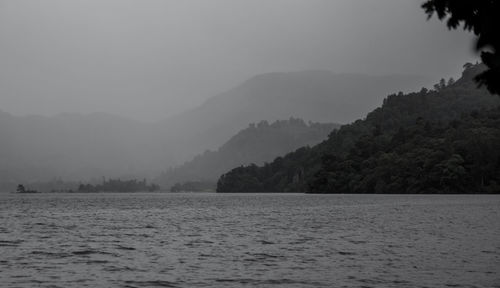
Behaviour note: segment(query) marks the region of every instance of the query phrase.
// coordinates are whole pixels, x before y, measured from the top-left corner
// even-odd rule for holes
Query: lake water
[[[0,287],[500,287],[500,196],[474,195],[432,195],[426,196],[378,195],[222,194],[40,194],[26,195],[4,194],[0,196]]]

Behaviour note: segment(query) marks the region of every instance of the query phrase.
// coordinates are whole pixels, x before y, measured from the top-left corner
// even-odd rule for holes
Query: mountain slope
[[[373,76],[336,74],[326,71],[305,71],[289,73],[274,73],[259,75],[226,92],[211,98],[197,108],[157,123],[144,123],[101,113],[86,115],[66,114],[52,117],[30,116],[21,117],[0,112],[0,182],[25,182],[50,180],[55,177],[75,181],[104,176],[115,178],[119,177],[146,178],[155,176],[167,168],[181,164],[203,151],[217,149],[228,139],[249,124],[264,120],[273,121],[297,116],[307,121],[335,123],[347,121],[366,111],[393,87],[403,90],[424,84],[425,80],[420,77],[406,76]]]
[[[251,124],[245,129],[239,132],[215,151],[206,151],[202,154],[198,155],[192,160],[180,166],[163,173],[155,182],[160,184],[164,187],[172,186],[175,182],[196,181],[210,181],[215,182],[222,173],[232,168],[242,165],[247,165],[251,163],[260,164],[272,160],[279,155],[283,155],[296,149],[302,146],[314,145],[324,140],[331,131],[340,126],[335,124],[306,123],[302,120],[292,118],[288,120],[278,121],[270,124],[266,121],[262,121],[257,124]]]
[[[253,165],[234,169],[225,174],[219,179],[217,188],[218,192],[260,192],[269,191],[278,192],[293,191],[336,192],[353,190],[332,190],[335,185],[327,184],[338,179],[329,167],[335,167],[334,171],[356,174],[349,165],[337,166],[337,163],[350,163],[354,161],[361,161],[359,169],[371,163],[362,161],[370,159],[371,153],[381,152],[377,150],[366,150],[362,145],[375,145],[373,141],[392,141],[400,129],[409,128],[417,123],[428,122],[439,127],[431,128],[437,131],[451,121],[458,119],[461,115],[496,107],[500,104],[500,98],[489,94],[485,89],[478,89],[472,78],[485,68],[481,65],[470,65],[464,72],[461,79],[450,85],[438,85],[437,90],[429,91],[424,89],[417,93],[406,94],[401,93],[388,96],[381,107],[368,114],[366,118],[344,126],[332,133],[327,140],[311,148],[301,148],[283,157],[279,157],[272,162],[261,167]],[[359,178],[345,178],[355,182],[348,185],[362,187],[357,181],[364,180]],[[374,192],[369,189],[359,189],[355,192]],[[376,135],[377,139],[371,139],[372,135]]]
[[[416,76],[371,76],[355,74],[338,74],[328,71],[301,71],[285,73],[269,73],[256,76],[228,91],[209,99],[199,107],[162,122],[163,135],[175,135],[170,144],[181,162],[193,157],[200,151],[208,150],[214,150],[221,146],[225,140],[234,135],[249,123],[256,123],[263,120],[274,121],[294,117],[310,121],[324,123],[345,123],[358,118],[377,106],[392,89],[404,91],[412,89],[419,89],[428,82],[425,78]]]

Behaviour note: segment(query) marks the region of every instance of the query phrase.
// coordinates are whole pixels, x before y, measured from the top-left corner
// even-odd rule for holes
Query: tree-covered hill
[[[291,118],[288,120],[282,120],[276,121],[270,124],[266,121],[262,121],[256,124],[251,124],[246,128],[239,132],[231,138],[216,151],[206,151],[180,166],[171,169],[162,174],[156,181],[164,187],[170,187],[176,183],[190,181],[211,181],[214,187],[217,180],[225,171],[241,165],[247,165],[251,163],[262,164],[267,161],[271,161],[276,157],[292,151],[302,146],[315,145],[326,139],[332,130],[340,126],[336,124],[308,123],[298,118]]]
[[[413,125],[399,129],[397,133],[389,137],[375,128],[371,135],[364,135],[357,140],[347,156],[342,157],[326,154],[321,158],[321,167],[312,178],[307,181],[309,192],[322,193],[500,193],[500,132],[500,109],[472,113],[461,117],[445,125],[428,122],[420,119]]]
[[[433,90],[423,89],[417,93],[388,95],[382,106],[369,113],[366,118],[344,126],[332,132],[327,140],[311,148],[301,148],[260,167],[253,165],[236,168],[220,177],[217,187],[217,192],[293,192],[340,193],[395,193],[498,192],[500,161],[498,150],[500,139],[499,111],[500,99],[477,87],[472,78],[484,69],[483,65],[466,64],[462,77],[456,81],[440,81]]]

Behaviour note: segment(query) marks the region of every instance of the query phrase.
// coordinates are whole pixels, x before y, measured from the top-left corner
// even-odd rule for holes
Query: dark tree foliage
[[[39,193],[38,191],[34,190],[27,189],[23,186],[25,185],[19,184],[17,187],[16,192],[19,193]]]
[[[24,186],[25,185],[19,184],[17,187],[16,192],[19,193],[25,193],[26,191],[26,190]]]
[[[447,25],[449,29],[457,29],[463,22],[463,28],[468,31],[472,31],[477,37],[476,50],[481,52],[481,58],[483,62],[489,69],[478,75],[475,80],[481,85],[485,85],[491,93],[500,95],[500,33],[499,29],[500,25],[500,1],[496,0],[430,0],[423,3],[422,7],[430,18],[435,13],[440,20],[447,18]]]
[[[320,193],[500,193],[500,151],[497,146],[500,141],[500,108],[468,115],[444,125],[419,120],[413,125],[400,130],[391,137],[373,134],[360,137],[346,157],[338,157],[330,155],[323,156],[321,169],[309,180],[309,192]]]
[[[500,98],[492,95],[484,88],[478,88],[472,79],[485,69],[484,65],[466,64],[461,78],[456,81],[440,81],[437,90],[423,89],[417,93],[388,95],[382,106],[369,113],[366,118],[332,131],[327,140],[311,148],[301,148],[260,167],[255,165],[238,167],[226,173],[218,180],[217,192],[304,192],[327,193],[398,193],[499,192],[497,186],[500,182],[498,160],[498,144],[500,140],[500,122],[498,122]]]

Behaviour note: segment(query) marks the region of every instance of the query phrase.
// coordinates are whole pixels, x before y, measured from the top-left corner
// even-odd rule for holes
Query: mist
[[[286,72],[308,70],[329,70],[335,73],[360,73],[370,75],[416,75],[432,79],[458,75],[463,63],[474,60],[470,35],[462,32],[450,32],[437,20],[424,21],[426,16],[419,7],[421,1],[382,0],[378,1],[285,0],[265,1],[222,0],[152,1],[109,0],[69,1],[64,0],[28,1],[2,1],[0,8],[0,110],[17,115],[33,114],[50,116],[62,113],[83,113],[104,112],[144,121],[157,121],[171,117],[198,106],[209,98],[239,85],[255,75],[271,72]]]
[[[217,287],[499,287],[500,224],[500,33],[500,1],[437,0],[0,0],[0,287]]]

